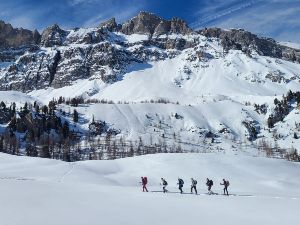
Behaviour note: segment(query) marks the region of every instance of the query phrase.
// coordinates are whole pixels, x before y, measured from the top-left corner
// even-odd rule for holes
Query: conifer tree
[[[73,114],[73,120],[76,124],[78,121],[78,117],[79,117],[78,113],[76,109],[74,109]]]

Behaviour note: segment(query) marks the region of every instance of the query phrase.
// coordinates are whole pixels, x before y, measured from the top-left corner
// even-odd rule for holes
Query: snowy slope
[[[125,224],[151,224],[183,224],[187,223],[192,225],[201,223],[220,224],[282,224],[283,220],[292,224],[298,224],[300,220],[298,215],[300,202],[299,179],[295,179],[298,175],[300,169],[299,164],[281,160],[242,156],[228,156],[217,154],[185,154],[151,155],[112,161],[91,161],[71,163],[42,159],[11,156],[0,153],[0,195],[1,203],[0,207],[1,223],[8,225],[41,225],[64,224],[81,225],[87,223],[91,225],[102,223],[114,225]],[[207,177],[211,177],[214,181],[213,191],[222,194],[222,187],[218,184],[223,177],[229,179],[231,184],[229,190],[234,196],[227,197],[220,195],[209,196],[204,194],[207,190],[204,184]],[[166,178],[169,183],[168,190],[174,193],[164,194],[160,192],[142,193],[139,186],[140,176],[149,176],[149,191],[160,191],[160,177]],[[189,193],[190,176],[198,180],[198,196],[188,194],[180,195],[175,184],[178,176],[185,180],[184,192]]]
[[[59,151],[59,159],[74,160],[67,153],[74,152],[83,155],[79,160],[92,158],[89,150],[105,159],[118,144],[123,151],[124,143],[133,148],[141,145],[142,151],[134,151],[135,156],[160,147],[159,153],[165,147],[177,152],[189,152],[184,154],[158,154],[113,160],[66,162],[46,159],[0,154],[0,225],[69,225],[96,224],[126,225],[229,224],[261,225],[272,224],[299,224],[300,196],[299,164],[274,158],[279,156],[278,147],[287,151],[293,148],[300,150],[300,125],[299,106],[294,95],[283,119],[270,128],[267,123],[269,116],[273,114],[276,107],[274,99],[282,100],[289,90],[300,91],[299,45],[290,43],[278,43],[272,40],[253,38],[253,34],[240,30],[228,30],[227,39],[216,33],[225,31],[211,29],[212,36],[199,31],[183,34],[166,34],[162,35],[136,34],[126,35],[115,28],[82,28],[64,31],[56,25],[49,28],[55,41],[62,41],[57,45],[40,45],[30,50],[0,52],[6,60],[0,63],[0,90],[0,101],[5,103],[0,112],[0,134],[4,133],[6,150],[20,150],[19,154],[34,153],[31,149],[41,151],[49,142],[52,149],[45,147],[45,157],[54,157],[52,150]],[[81,97],[87,102],[74,107],[66,103],[57,104],[55,113],[58,118],[40,109],[61,96],[67,98]],[[17,109],[16,118],[21,121],[13,133],[8,131],[12,102],[16,103]],[[229,197],[222,196],[222,188],[219,184],[223,178],[230,179]],[[94,138],[90,124],[105,124],[106,130]],[[148,176],[150,193],[141,193],[140,176]],[[189,194],[190,177],[197,179],[199,196]],[[205,183],[207,177],[214,179],[213,191],[218,194],[209,197]],[[161,193],[160,177],[167,178],[170,194]],[[176,186],[178,176],[185,180],[184,195],[180,195]],[[67,120],[72,134],[64,135],[65,127],[52,125],[65,125]],[[266,158],[267,150],[276,147],[276,154]],[[55,145],[58,134],[65,138],[61,144]],[[74,122],[75,109],[79,114],[78,122]],[[21,109],[27,101],[28,114]],[[266,143],[268,149],[264,151],[261,143]],[[31,105],[35,102],[40,106],[32,109]],[[79,137],[75,142],[70,136]],[[116,132],[108,135],[110,129]]]
[[[80,42],[87,33],[96,31],[92,29],[79,29],[68,34],[65,45],[54,48],[42,48],[39,53],[51,58],[59,50],[64,57],[60,63],[61,74],[57,75],[58,79],[66,79],[70,85],[59,87],[48,87],[29,91],[25,94],[13,91],[0,92],[0,98],[9,106],[11,101],[17,101],[19,108],[25,101],[32,102],[37,101],[41,104],[47,105],[53,98],[57,99],[61,96],[69,99],[80,95],[86,100],[92,99],[112,101],[117,104],[84,104],[76,108],[79,113],[79,124],[72,124],[72,113],[75,108],[62,104],[58,108],[68,113],[64,117],[85,136],[89,133],[88,129],[93,117],[97,120],[105,121],[112,127],[121,131],[119,136],[135,142],[141,136],[145,142],[149,143],[151,138],[156,143],[161,142],[163,135],[169,144],[181,145],[184,149],[202,151],[210,142],[204,139],[207,132],[213,132],[217,136],[216,146],[231,151],[231,145],[236,146],[238,142],[245,142],[250,145],[249,140],[249,128],[245,128],[244,122],[254,124],[260,139],[264,138],[269,140],[274,147],[275,141],[267,126],[267,120],[274,107],[274,99],[286,94],[289,90],[300,91],[300,64],[285,60],[258,55],[254,50],[249,55],[239,50],[230,50],[224,53],[224,49],[218,38],[208,38],[199,34],[185,35],[175,34],[159,37],[171,41],[182,39],[195,43],[195,46],[181,50],[175,49],[166,49],[146,44],[142,41],[147,41],[147,35],[127,35],[117,32],[107,32],[105,41],[91,45]],[[68,73],[72,77],[66,77],[64,71],[77,66],[70,63],[85,60],[84,49],[95,48],[99,46],[108,46],[95,55],[95,59],[110,57],[122,64],[116,73],[108,66],[104,66],[107,73],[117,74],[115,82],[104,82],[99,74],[86,78],[76,79]],[[293,139],[294,132],[299,132],[294,125],[300,123],[295,103],[291,115],[287,118],[288,122],[283,125],[280,121],[276,128],[283,138],[278,142],[279,146],[285,148],[300,147],[300,139]],[[260,114],[255,111],[254,104],[265,104],[267,108],[266,114]],[[168,104],[158,104],[154,102],[161,99],[165,100]],[[116,56],[108,49],[114,49]],[[130,61],[132,57],[136,57],[136,61]],[[174,133],[178,138],[174,143]],[[225,128],[228,132],[220,133]]]
[[[174,102],[178,101],[187,104],[193,104],[197,103],[197,97],[207,94],[232,96],[230,95],[279,95],[285,93],[288,89],[299,90],[299,82],[292,81],[286,84],[274,83],[264,78],[269,73],[281,70],[287,79],[295,75],[299,78],[298,70],[300,69],[300,65],[286,62],[283,66],[271,58],[259,57],[255,60],[247,58],[244,54],[234,51],[223,58],[210,60],[209,62],[200,62],[190,66],[186,59],[189,53],[188,51],[173,59],[149,64],[143,68],[134,70],[126,75],[122,81],[108,87],[95,96],[96,98],[129,101],[137,101],[153,99],[160,97],[166,98]],[[185,68],[191,69],[189,73],[184,72]]]
[[[200,96],[205,95],[257,95],[261,96],[280,95],[284,94],[289,90],[299,90],[300,70],[300,64],[290,62],[273,58],[261,56],[254,53],[251,58],[241,51],[233,50],[224,55],[222,46],[216,40],[212,42],[199,34],[197,38],[201,40],[196,50],[205,52],[205,56],[201,59],[197,59],[197,52],[193,49],[187,49],[181,52],[175,57],[170,59],[150,61],[146,63],[137,63],[129,65],[125,73],[118,81],[111,84],[105,84],[99,79],[82,79],[75,81],[73,85],[55,89],[53,88],[42,89],[30,92],[30,95],[39,97],[47,101],[60,96],[71,97],[83,95],[86,98],[106,99],[116,101],[138,102],[144,100],[164,98],[174,102],[179,101],[180,103],[191,104],[197,103]],[[135,44],[138,46],[138,40]],[[271,80],[273,77],[276,81]]]
[[[149,104],[145,103],[129,104],[95,104],[77,107],[76,109],[84,119],[83,120],[91,122],[93,115],[96,120],[106,121],[111,126],[122,131],[122,136],[128,140],[137,140],[138,137],[142,137],[148,144],[151,137],[155,143],[165,140],[171,145],[176,142],[184,145],[184,143],[194,144],[195,146],[189,148],[186,144],[184,148],[196,150],[202,150],[205,137],[202,133],[204,131],[210,131],[217,133],[224,128],[232,132],[231,134],[225,134],[222,138],[244,137],[246,131],[245,127],[241,126],[241,121],[248,120],[254,120],[264,123],[263,118],[252,112],[246,108],[243,104],[229,100],[224,100],[213,102],[213,101],[197,105],[188,106],[173,104]],[[61,108],[66,112],[74,110],[73,107],[66,106]],[[83,128],[87,130],[88,123],[83,123]],[[183,117],[179,119],[174,116],[177,114]],[[174,138],[174,132],[177,137],[175,142]],[[225,110],[228,106],[232,110]]]
[[[2,101],[9,104],[13,102],[15,102],[17,106],[22,106],[27,102],[33,103],[33,102],[38,100],[38,98],[33,97],[21,92],[15,91],[0,91],[0,97],[1,101]]]

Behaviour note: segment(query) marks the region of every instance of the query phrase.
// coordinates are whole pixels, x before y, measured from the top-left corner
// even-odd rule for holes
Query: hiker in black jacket
[[[224,190],[224,196],[226,192],[227,197],[229,195],[228,192],[229,181],[227,181],[224,179],[223,178],[223,183],[220,183],[220,185],[224,185],[223,192]]]
[[[163,191],[165,194],[168,190],[166,188],[168,184],[166,180],[163,178],[161,178],[163,187]]]
[[[177,184],[179,185],[179,189],[182,195],[183,192],[182,188],[183,188],[184,181],[180,178],[178,178],[178,183]]]
[[[197,190],[196,186],[197,184],[197,180],[194,180],[192,177],[191,180],[191,193],[193,193],[193,189],[195,190],[196,196],[197,194]]]
[[[207,179],[206,185],[208,186],[208,194],[212,194],[212,193],[211,189],[213,185],[213,181],[208,178]]]

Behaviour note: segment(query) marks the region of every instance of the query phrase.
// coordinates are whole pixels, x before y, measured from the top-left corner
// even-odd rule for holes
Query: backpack
[[[147,184],[148,180],[147,182],[147,177],[144,177],[143,179],[143,183],[146,184]]]
[[[210,180],[210,185],[213,186],[213,180]]]
[[[163,182],[163,185],[168,185],[167,181],[165,179]]]
[[[179,179],[179,184],[183,185],[184,183],[185,182],[181,179]]]
[[[229,183],[231,182],[227,181],[226,182],[227,187],[231,184]]]
[[[193,184],[196,185],[197,185],[197,180],[193,180]]]

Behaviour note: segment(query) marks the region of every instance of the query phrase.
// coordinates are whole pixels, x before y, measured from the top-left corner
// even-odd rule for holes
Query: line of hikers
[[[222,181],[223,182],[219,184],[224,186],[223,190],[224,194],[225,195],[229,196],[228,192],[228,188],[230,184],[231,183],[227,180],[223,179]],[[213,184],[213,180],[207,178],[206,183],[207,188],[208,186],[208,194],[214,194],[211,189],[212,189]],[[194,190],[196,195],[197,193],[197,180],[191,178],[191,192],[192,194]],[[141,177],[142,181],[141,184],[142,182],[143,193],[144,191],[148,192],[147,185],[148,181],[147,177]],[[177,184],[181,194],[183,193],[183,187],[184,183],[183,179],[179,178],[178,177],[178,182]],[[163,178],[161,178],[162,183],[161,184],[163,187],[163,192],[166,193],[169,191],[165,188],[168,186],[168,182]]]

